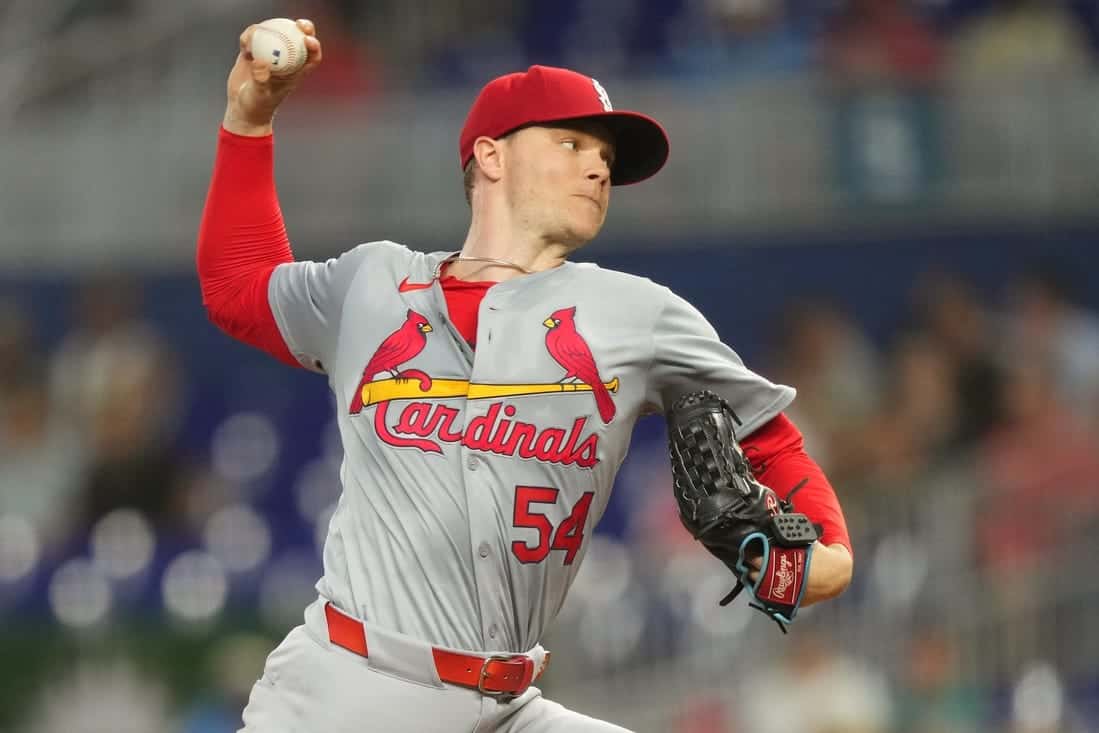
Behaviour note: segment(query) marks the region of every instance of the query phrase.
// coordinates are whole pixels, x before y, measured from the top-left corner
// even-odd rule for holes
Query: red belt
[[[436,668],[440,678],[444,682],[476,690],[487,696],[496,698],[502,702],[507,702],[523,694],[531,685],[535,677],[534,661],[527,655],[469,655],[433,647],[432,651]],[[325,604],[325,613],[331,642],[362,657],[369,657],[365,629],[361,621],[342,612],[330,602]],[[550,657],[547,651],[543,668]]]

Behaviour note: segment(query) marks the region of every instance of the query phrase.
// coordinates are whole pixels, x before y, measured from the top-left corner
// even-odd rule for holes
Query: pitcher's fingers
[[[270,80],[271,76],[271,64],[265,60],[255,59],[251,61],[252,77],[254,81],[260,84],[264,84]]]
[[[306,36],[305,43],[307,50],[307,57],[306,68],[313,68],[322,61],[323,55],[321,42],[315,36]]]
[[[296,23],[300,30],[307,36],[315,36],[316,32],[314,23],[308,19],[297,19]]]
[[[252,60],[252,55],[250,51],[250,43],[256,27],[254,24],[247,27],[241,34],[239,38],[239,42],[241,54],[248,60]]]

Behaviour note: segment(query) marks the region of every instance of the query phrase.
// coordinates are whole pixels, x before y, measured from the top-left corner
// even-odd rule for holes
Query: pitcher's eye
[[[561,145],[568,147],[573,150],[578,150],[578,142],[573,139],[567,139],[561,141]]]

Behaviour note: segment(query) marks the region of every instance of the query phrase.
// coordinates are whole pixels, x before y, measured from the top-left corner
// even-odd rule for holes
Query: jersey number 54
[[[531,507],[535,504],[557,504],[559,489],[547,487],[517,486],[515,495],[514,526],[535,529],[538,534],[536,543],[530,544],[517,540],[512,542],[512,550],[517,559],[524,564],[543,562],[552,550],[565,550],[563,565],[571,565],[581,546],[588,513],[594,492],[585,492],[576,503],[567,517],[555,528],[547,515]]]

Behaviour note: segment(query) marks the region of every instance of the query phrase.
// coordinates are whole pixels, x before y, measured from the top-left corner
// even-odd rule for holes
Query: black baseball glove
[[[666,413],[674,493],[682,522],[689,532],[733,572],[738,584],[719,604],[728,605],[746,586],[754,599],[748,603],[776,621],[784,633],[796,615],[807,581],[813,545],[820,532],[804,514],[794,513],[788,499],[781,502],[773,491],[755,480],[750,465],[736,439],[734,426],[741,423],[726,401],[713,392],[703,390],[684,395]],[[750,579],[758,564],[757,580]]]

